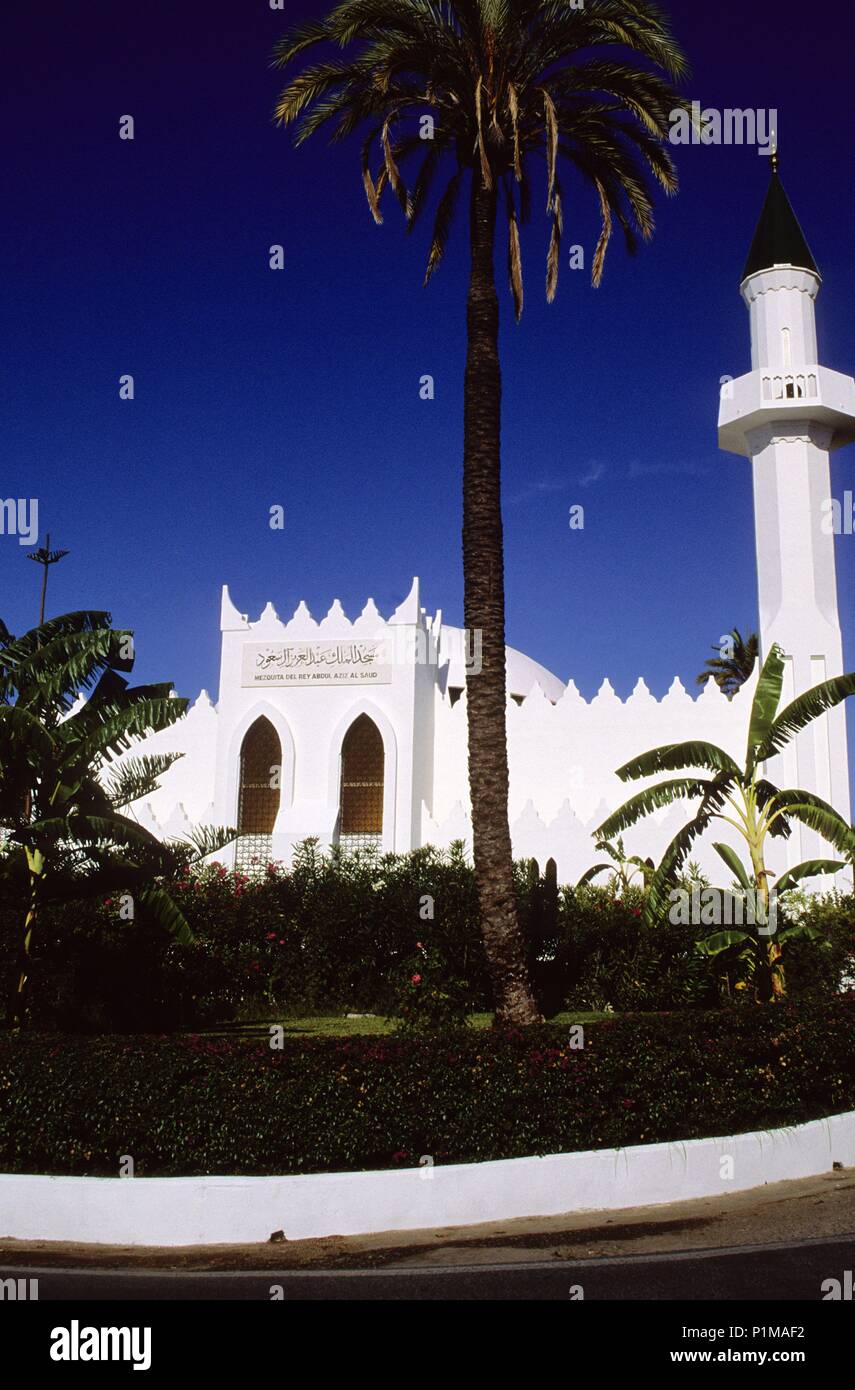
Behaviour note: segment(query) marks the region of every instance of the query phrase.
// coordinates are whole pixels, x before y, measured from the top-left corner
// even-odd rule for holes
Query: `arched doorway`
[[[382,736],[376,724],[368,715],[361,713],[349,728],[342,743],[341,766],[339,841],[342,848],[351,849],[381,846],[383,830],[384,774],[384,749]]]
[[[245,872],[265,866],[271,858],[272,833],[279,807],[282,776],[282,754],[280,740],[271,722],[261,715],[247,730],[241,746],[235,867]]]

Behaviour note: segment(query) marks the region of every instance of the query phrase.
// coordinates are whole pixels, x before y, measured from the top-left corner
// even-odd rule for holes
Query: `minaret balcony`
[[[750,457],[752,452],[746,437],[749,432],[762,426],[779,423],[785,427],[787,421],[808,420],[832,428],[832,450],[855,440],[855,379],[816,364],[791,368],[760,368],[722,386],[718,428],[719,446],[726,451]]]

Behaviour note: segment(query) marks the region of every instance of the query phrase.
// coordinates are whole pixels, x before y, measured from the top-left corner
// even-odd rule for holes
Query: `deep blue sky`
[[[466,228],[461,224],[432,286],[421,289],[428,228],[408,239],[391,201],[383,228],[373,225],[360,184],[357,147],[312,141],[297,152],[269,117],[282,77],[267,66],[272,44],[291,22],[323,9],[295,0],[285,17],[262,0],[148,0],[17,3],[5,15],[4,214],[0,231],[4,333],[1,496],[39,497],[42,529],[73,553],[52,572],[49,611],[102,606],[137,633],[139,678],[171,679],[182,693],[217,692],[219,585],[228,581],[237,606],[256,617],[268,597],[285,617],[303,597],[318,618],[337,596],[353,617],[370,594],[388,612],[420,573],[425,605],[461,622],[460,499]],[[526,313],[513,325],[501,267],[508,640],[592,696],[606,674],[624,697],[641,673],[659,696],[677,673],[689,686],[720,633],[757,622],[749,466],[716,446],[719,377],[749,369],[748,319],[737,284],[767,185],[768,163],[749,147],[679,148],[680,196],[658,202],[656,239],[631,261],[615,237],[600,290],[564,262],[556,303],[542,298],[548,223],[538,196],[525,240]],[[855,370],[855,190],[851,130],[852,7],[835,6],[834,21],[808,29],[804,4],[674,0],[669,7],[694,69],[685,91],[708,106],[778,108],[783,178],[825,279],[818,312],[822,361],[843,371]],[[36,618],[38,574],[14,538],[0,537],[0,615],[18,632]],[[838,585],[849,667],[855,666],[855,536],[838,538]],[[593,247],[597,220],[589,191],[567,186],[565,242]],[[834,456],[834,494],[855,486],[852,448]],[[268,246],[285,244],[286,270],[268,270]],[[568,530],[568,507],[585,504],[586,531]],[[118,400],[120,374],[134,373],[136,401]],[[118,140],[119,117],[135,116],[136,140]],[[419,400],[421,374],[436,377],[436,400]],[[285,531],[269,531],[268,508],[285,507]]]

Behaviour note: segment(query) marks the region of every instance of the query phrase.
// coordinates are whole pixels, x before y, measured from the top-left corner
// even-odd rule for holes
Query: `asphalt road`
[[[286,1301],[345,1300],[567,1300],[581,1295],[586,1300],[727,1300],[822,1301],[822,1283],[855,1268],[855,1235],[825,1239],[704,1251],[679,1252],[577,1261],[558,1258],[509,1264],[347,1271],[147,1271],[0,1267],[0,1279],[39,1278],[39,1301],[123,1300],[269,1300],[275,1295]]]

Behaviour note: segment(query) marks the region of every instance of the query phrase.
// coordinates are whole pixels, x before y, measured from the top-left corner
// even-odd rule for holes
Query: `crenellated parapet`
[[[442,617],[432,620],[420,605],[420,588],[418,578],[414,578],[409,593],[388,618],[384,618],[378,609],[373,598],[369,597],[358,616],[352,621],[347,615],[339,599],[334,599],[324,617],[316,621],[304,600],[300,601],[289,620],[281,618],[269,600],[255,621],[238,611],[231,598],[228,585],[223,585],[221,603],[221,632],[242,632],[259,636],[273,635],[292,640],[303,640],[318,636],[337,638],[356,635],[375,636],[383,634],[388,628],[407,625],[427,631],[440,625]]]

